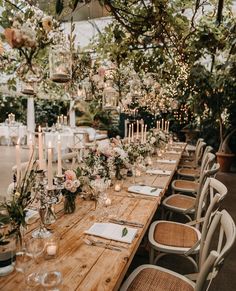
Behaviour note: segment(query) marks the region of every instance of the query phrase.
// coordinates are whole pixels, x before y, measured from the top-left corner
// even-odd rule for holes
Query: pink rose
[[[76,180],[77,177],[76,176],[75,172],[71,170],[67,170],[66,172],[65,170],[65,174],[66,180],[72,180],[70,181]]]
[[[64,184],[65,189],[71,191],[71,189],[73,186],[73,182],[70,180],[66,180]]]

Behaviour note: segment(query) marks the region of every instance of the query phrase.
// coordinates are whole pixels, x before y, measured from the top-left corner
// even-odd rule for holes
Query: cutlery
[[[127,220],[113,219],[109,219],[109,222],[112,222],[117,223],[123,225],[127,225],[132,226],[136,227],[134,226],[142,228],[144,225],[140,223],[136,222],[126,221]]]
[[[122,251],[119,245],[119,247],[118,247],[114,245],[110,245],[106,243],[99,241],[94,241],[90,239],[83,239],[84,243],[91,246],[103,247],[103,248],[112,250],[121,252]]]

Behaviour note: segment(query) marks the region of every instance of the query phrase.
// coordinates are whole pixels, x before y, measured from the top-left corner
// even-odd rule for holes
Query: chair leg
[[[149,263],[152,264],[153,264],[155,255],[155,250],[151,247],[150,246],[149,257]]]

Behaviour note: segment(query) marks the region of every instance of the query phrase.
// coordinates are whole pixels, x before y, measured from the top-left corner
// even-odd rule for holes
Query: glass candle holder
[[[59,244],[60,238],[58,234],[54,233],[53,235],[45,240],[45,247],[44,251],[45,255],[45,259],[53,259],[57,256],[59,249]]]
[[[72,59],[70,50],[66,48],[61,45],[56,45],[51,48],[49,56],[50,76],[51,80],[55,82],[62,83],[68,82],[71,78],[72,70]]]

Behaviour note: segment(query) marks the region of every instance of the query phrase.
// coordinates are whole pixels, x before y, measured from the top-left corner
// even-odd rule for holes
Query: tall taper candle
[[[30,133],[29,138],[29,157],[28,170],[30,171],[32,167],[34,160],[34,149],[33,145],[32,136]]]
[[[146,142],[146,138],[147,130],[147,124],[145,124],[144,129],[144,142]]]
[[[144,139],[144,124],[141,124],[141,142],[143,145]]]
[[[48,145],[48,165],[47,170],[48,186],[48,190],[52,190],[53,188],[53,176],[52,161],[52,149],[51,142],[49,142]]]
[[[131,141],[134,142],[134,124],[132,122],[131,128],[132,128]]]
[[[128,144],[130,144],[131,140],[131,124],[129,124],[128,129]]]
[[[57,172],[57,174],[60,178],[62,175],[62,168],[61,153],[61,138],[59,134],[58,136],[58,141],[57,145],[58,155]]]
[[[16,178],[17,180],[17,184],[20,180],[21,172],[21,163],[20,148],[20,138],[17,143],[15,148],[16,154],[16,162],[17,174]]]
[[[38,129],[38,148],[39,164],[39,170],[43,170],[44,168],[44,160],[43,145],[43,139],[41,130],[41,126],[39,126]]]
[[[136,138],[138,141],[139,137],[139,120],[137,120],[137,125]]]

